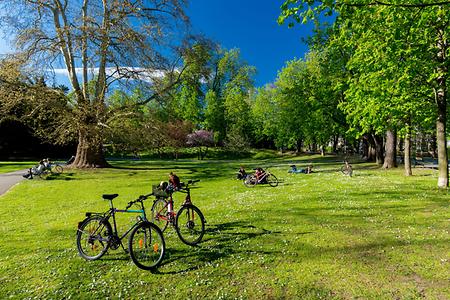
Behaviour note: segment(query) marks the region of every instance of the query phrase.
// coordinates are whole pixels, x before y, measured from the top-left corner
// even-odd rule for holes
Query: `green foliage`
[[[114,298],[140,299],[149,297],[179,299],[191,298],[212,299],[261,299],[276,298],[299,299],[348,299],[352,298],[375,299],[445,299],[450,297],[448,285],[448,216],[450,212],[448,194],[436,191],[433,184],[437,174],[430,170],[417,170],[417,176],[406,178],[398,171],[382,171],[369,164],[354,164],[353,178],[341,176],[336,156],[323,158],[308,156],[300,158],[272,159],[267,161],[271,171],[284,181],[276,188],[258,186],[253,189],[244,188],[243,183],[232,178],[241,164],[249,171],[264,162],[260,160],[212,161],[114,161],[115,169],[66,172],[49,180],[30,180],[22,182],[0,198],[0,231],[3,241],[0,253],[0,298],[79,298],[83,299]],[[109,204],[101,199],[103,193],[120,193],[114,203],[119,208],[125,207],[127,202],[151,191],[151,185],[167,179],[169,171],[175,171],[183,181],[193,178],[202,179],[192,191],[193,202],[201,209],[207,219],[205,241],[198,247],[189,247],[180,242],[173,228],[169,227],[165,233],[167,252],[162,266],[154,273],[139,270],[121,249],[110,251],[99,261],[87,262],[78,255],[75,246],[76,224],[83,219],[85,211],[104,211]],[[304,165],[313,162],[315,173],[308,175],[286,174],[290,164]],[[136,219],[128,214],[118,219],[121,230]],[[177,210],[182,203],[183,195],[176,193],[174,197]]]
[[[59,144],[66,144],[76,139],[76,119],[73,115],[73,108],[69,99],[61,88],[53,88],[48,86],[42,76],[35,75],[29,70],[25,70],[25,61],[20,58],[7,58],[0,60],[0,122],[7,119],[19,121],[29,127],[31,132],[42,140],[48,143]]]
[[[171,97],[166,99],[166,108],[171,118],[188,121],[194,124],[196,128],[204,128],[215,132],[216,142],[222,143],[226,140],[229,131],[237,132],[244,138],[251,136],[251,131],[247,125],[250,117],[248,95],[253,86],[254,67],[249,66],[241,60],[239,50],[235,49],[227,51],[208,45],[199,45],[194,46],[185,56],[182,78],[179,84],[174,87]]]
[[[431,42],[425,42],[426,39],[418,28],[414,28],[417,20],[416,12],[407,9],[376,6],[365,9],[359,9],[352,11],[352,15],[340,20],[340,33],[335,37],[335,42],[342,45],[346,45],[353,49],[351,58],[347,65],[352,75],[346,93],[346,101],[340,105],[346,113],[353,128],[357,128],[360,134],[374,131],[381,134],[389,128],[398,128],[401,134],[407,132],[418,124],[428,128],[432,127],[430,120],[435,119],[436,113],[430,105],[433,100],[433,93],[430,83],[425,74],[433,72],[432,59],[426,49]],[[410,28],[406,32],[403,28]]]
[[[255,73],[255,68],[248,65],[240,59],[240,54],[237,48],[229,51],[219,52],[214,63],[216,72],[213,74],[213,78],[207,84],[208,89],[206,102],[205,127],[219,133],[218,139],[222,142],[230,131],[237,133],[245,138],[251,135],[251,131],[248,124],[251,124],[250,113],[249,94],[253,87],[253,77]]]
[[[259,137],[273,138],[278,147],[299,148],[302,143],[324,145],[334,136],[344,135],[345,127],[344,117],[337,107],[340,97],[340,92],[335,90],[337,74],[335,72],[337,67],[333,65],[334,61],[329,58],[329,54],[327,50],[321,52],[311,51],[304,60],[294,60],[290,62],[279,72],[278,77],[274,85],[258,90],[258,94],[255,98],[253,109],[254,118],[257,122],[256,131]]]

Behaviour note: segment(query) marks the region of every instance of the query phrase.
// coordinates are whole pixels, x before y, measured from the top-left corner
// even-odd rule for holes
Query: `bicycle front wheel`
[[[256,185],[257,181],[256,177],[253,175],[249,175],[245,178],[244,183],[244,185],[247,187],[254,187]]]
[[[50,176],[50,172],[47,170],[45,170],[41,172],[37,175],[40,177],[40,178],[45,180],[46,179]]]
[[[278,181],[275,175],[271,174],[269,174],[266,179],[268,184],[272,187],[274,187],[278,186]]]
[[[161,230],[163,232],[164,232],[168,225],[168,209],[167,207],[168,203],[165,199],[161,198],[155,200],[152,206],[151,211],[151,215],[152,215],[151,219],[152,223],[156,224]]]
[[[192,246],[197,244],[201,241],[205,231],[205,222],[204,217],[200,210],[196,206],[192,205],[184,205],[178,212],[176,218],[176,231],[181,241],[188,245]]]
[[[52,172],[59,174],[61,174],[63,171],[63,167],[60,165],[56,165],[52,168]]]
[[[129,252],[132,260],[140,269],[149,270],[156,268],[162,261],[165,253],[165,243],[162,232],[155,224],[148,222],[142,222],[131,232],[129,240]]]
[[[100,258],[107,252],[109,245],[108,241],[112,233],[111,225],[100,216],[94,216],[86,219],[82,222],[78,229],[76,238],[77,248],[80,256],[87,260],[95,260]]]

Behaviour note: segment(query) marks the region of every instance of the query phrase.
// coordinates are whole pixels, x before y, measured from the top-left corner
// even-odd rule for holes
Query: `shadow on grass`
[[[180,261],[184,262],[188,260],[196,265],[190,267],[182,270],[167,272],[161,272],[159,269],[152,272],[162,274],[176,274],[198,269],[204,266],[205,262],[211,263],[218,260],[239,254],[257,253],[260,254],[273,254],[274,251],[253,250],[251,251],[243,249],[238,245],[242,242],[267,235],[276,235],[282,232],[272,231],[257,227],[241,221],[232,222],[210,225],[206,230],[205,235],[207,236],[200,245],[194,247],[195,251],[188,252],[182,249],[170,249],[167,253],[162,265],[165,265],[173,262]]]
[[[53,173],[48,175],[48,176],[42,179],[50,181],[53,180],[60,180],[65,181],[74,180],[76,179],[72,177],[76,174],[72,172],[67,172],[59,174]],[[37,177],[39,176],[34,176]]]

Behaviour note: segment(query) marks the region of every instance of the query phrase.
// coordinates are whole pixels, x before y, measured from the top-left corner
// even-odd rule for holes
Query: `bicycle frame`
[[[103,220],[108,221],[112,216],[113,222],[113,235],[119,239],[120,243],[123,248],[122,241],[131,231],[143,221],[146,221],[147,219],[143,203],[140,201],[141,209],[136,210],[124,209],[118,209],[113,206],[112,199],[110,202],[111,207],[108,211],[104,213],[88,212],[85,214],[87,219],[88,218],[93,215],[102,216]],[[115,218],[116,213],[138,213],[142,214],[139,216],[140,220],[134,224],[120,237],[117,228],[116,216]],[[102,223],[94,232],[95,233],[102,227]],[[84,221],[78,223],[78,229],[83,222]],[[103,240],[106,242],[110,242],[110,240]]]
[[[257,183],[260,183],[271,174],[270,173],[269,171],[265,171],[260,178],[260,179],[257,180]]]
[[[165,221],[172,223],[170,224],[174,224],[175,217],[177,213],[174,210],[173,205],[174,203],[172,193],[168,196],[168,200],[166,204],[162,209],[157,212],[158,217]],[[182,206],[188,204],[192,204],[191,198],[190,195],[190,189],[191,188],[187,187],[184,189],[179,189],[178,191],[186,194],[185,200],[182,205]],[[168,216],[164,216],[164,215],[160,213],[166,209],[166,207],[168,212]],[[159,199],[157,197],[157,199],[155,201]]]

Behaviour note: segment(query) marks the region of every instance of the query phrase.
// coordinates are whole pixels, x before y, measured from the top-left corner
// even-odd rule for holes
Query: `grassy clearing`
[[[341,164],[333,157],[322,158],[309,156],[301,158],[237,161],[124,161],[115,161],[116,169],[66,173],[46,180],[25,181],[0,198],[0,235],[2,239],[0,246],[0,298],[81,298],[88,299],[111,298],[139,299],[155,297],[175,299],[256,299],[279,298],[314,299],[446,299],[450,298],[449,205],[448,194],[435,189],[437,172],[418,168],[413,177],[404,178],[401,170],[383,171],[370,164],[354,164],[354,178],[344,177],[337,171]],[[179,241],[173,228],[168,228],[165,235],[168,252],[162,266],[154,273],[139,270],[122,250],[111,251],[99,261],[87,262],[78,256],[75,246],[75,230],[85,211],[107,210],[107,202],[101,200],[101,193],[120,193],[115,205],[122,207],[131,199],[151,190],[151,184],[165,179],[172,169],[183,179],[197,178],[202,180],[192,192],[193,201],[203,211],[207,221],[207,232],[200,247],[188,247]],[[249,169],[257,165],[271,166],[270,170],[283,181],[277,189],[264,186],[248,189],[232,178],[240,163]],[[294,161],[299,167],[313,161],[316,173],[311,174],[287,174],[288,165]],[[124,225],[132,222],[128,215],[118,221]],[[182,195],[175,195],[176,206],[181,204]]]
[[[37,164],[34,162],[25,161],[23,162],[0,162],[0,174],[2,173],[6,173],[20,170],[27,169]]]

